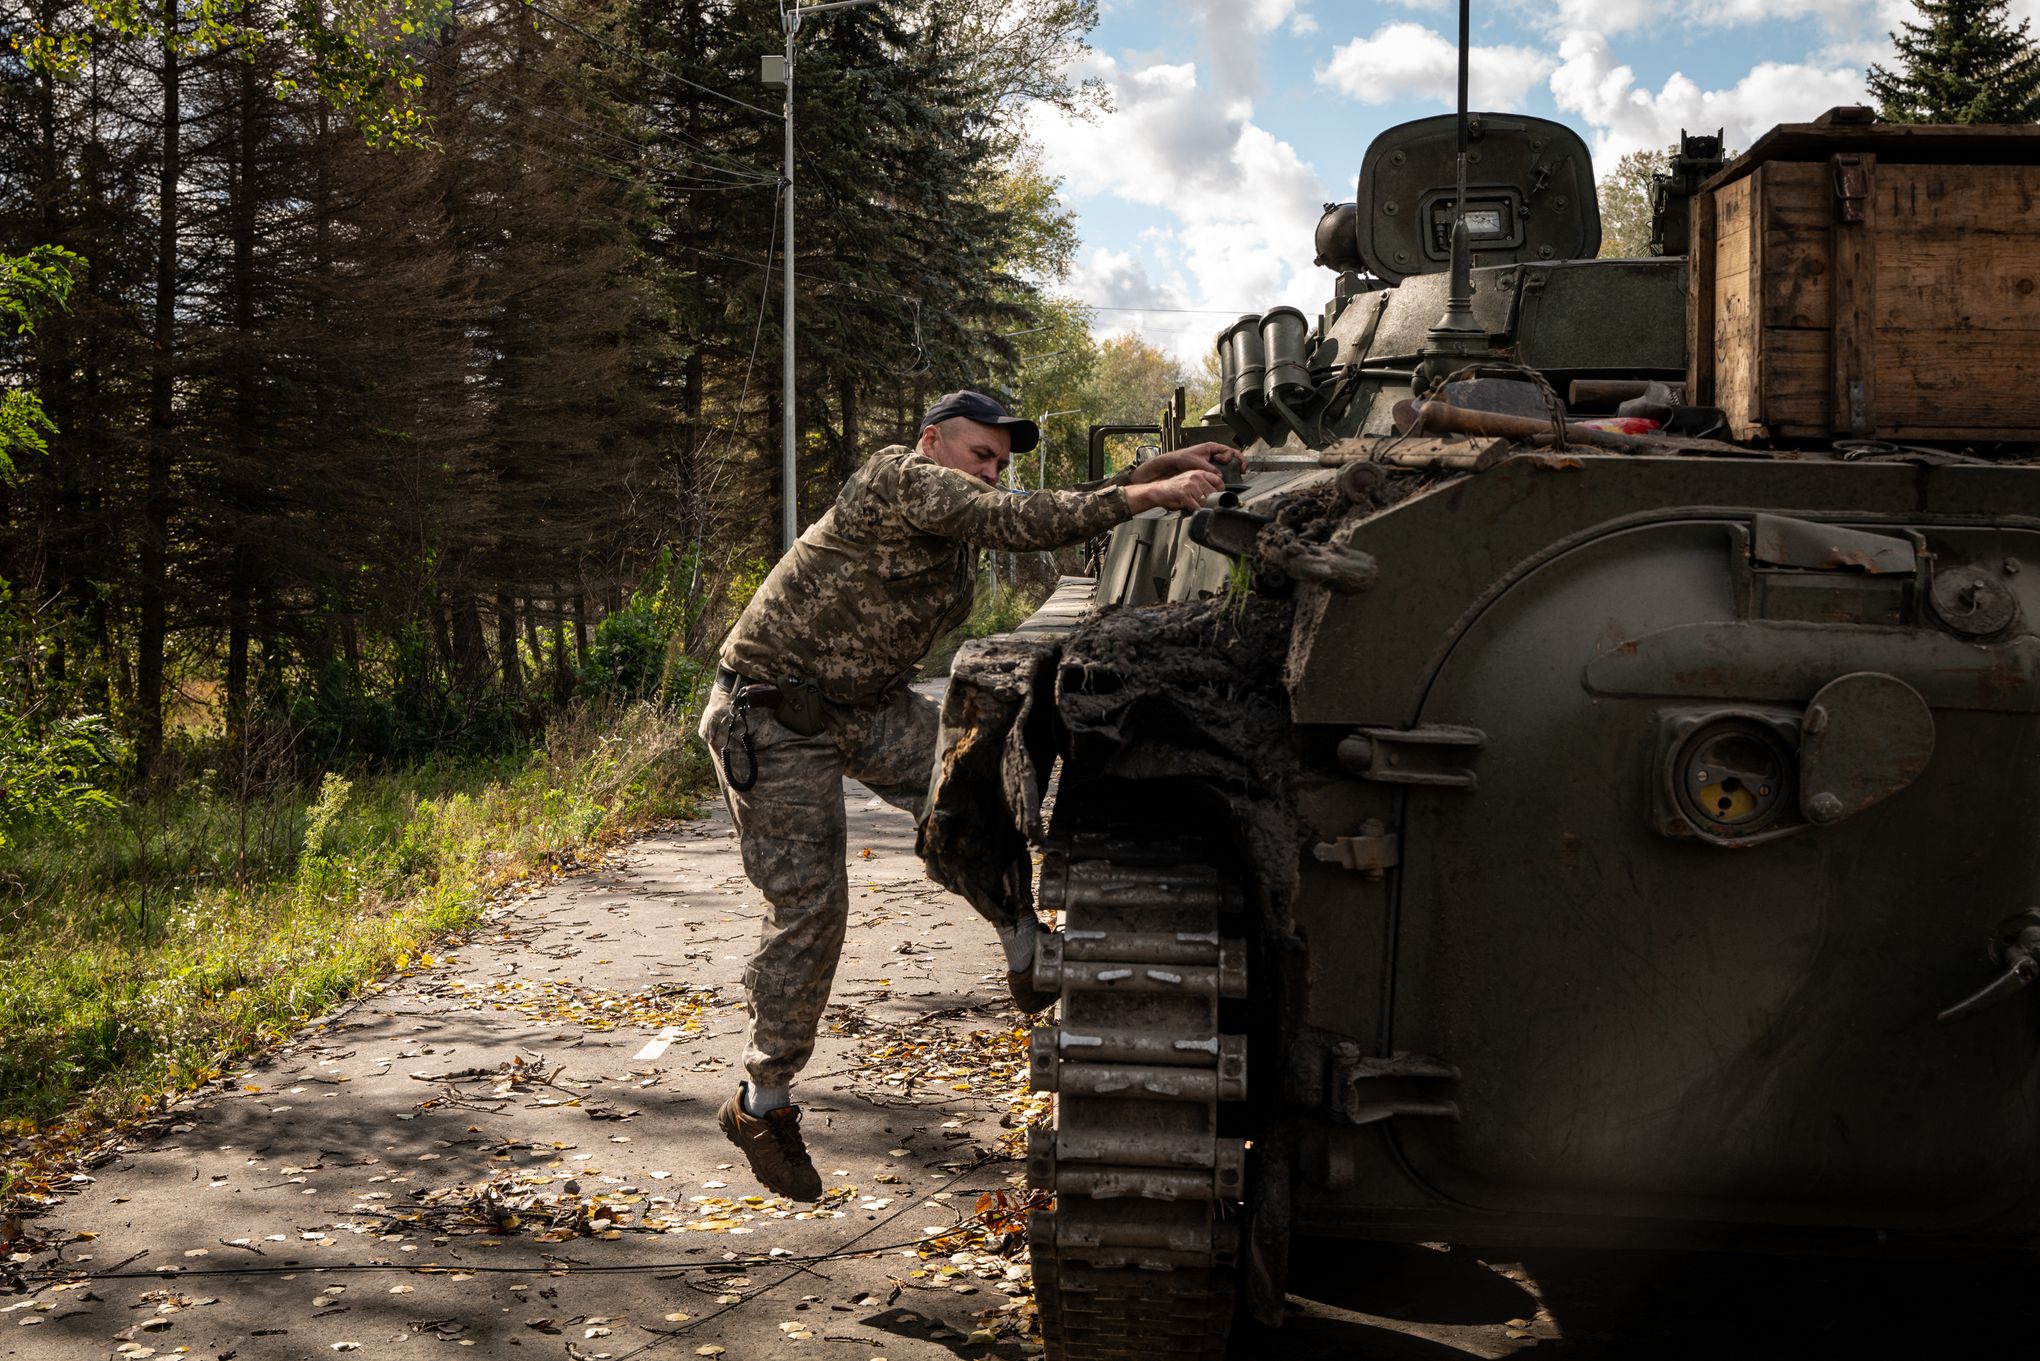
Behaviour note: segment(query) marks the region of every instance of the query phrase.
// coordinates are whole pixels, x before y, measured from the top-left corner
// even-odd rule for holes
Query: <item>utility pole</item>
[[[1041,413],[1035,422],[1040,432],[1039,457],[1038,490],[1045,490],[1046,482],[1046,470],[1049,454],[1049,440],[1046,422],[1055,417],[1068,414],[1081,414],[1083,409],[1063,409]]]
[[[799,533],[797,434],[795,266],[795,42],[804,16],[872,4],[877,0],[831,0],[827,3],[805,5],[781,3],[781,14],[785,45],[782,63],[775,72],[773,58],[765,57],[761,74],[764,85],[783,84],[784,165],[783,176],[784,203],[782,455],[783,491],[782,549],[790,551]]]
[[[1047,464],[1050,451],[1046,422],[1053,417],[1069,414],[1081,414],[1083,409],[1062,409],[1042,413],[1035,421],[1038,431],[1038,469],[1037,490],[1045,490]],[[1017,463],[1008,467],[1008,489],[1024,495],[1024,484],[1020,480]],[[990,554],[992,584],[996,587],[998,579],[998,559],[1001,554]],[[1014,553],[1005,553],[1009,575],[1013,572]]]

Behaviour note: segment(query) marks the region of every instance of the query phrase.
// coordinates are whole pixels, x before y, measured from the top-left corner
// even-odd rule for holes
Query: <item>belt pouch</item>
[[[823,731],[826,722],[821,692],[817,681],[795,676],[787,676],[781,682],[782,700],[775,715],[786,728],[802,736],[814,736]]]

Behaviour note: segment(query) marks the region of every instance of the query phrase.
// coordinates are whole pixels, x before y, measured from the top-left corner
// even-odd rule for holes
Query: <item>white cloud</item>
[[[1175,282],[1157,283],[1150,275],[1145,265],[1130,253],[1095,246],[1082,257],[1065,285],[1070,294],[1096,307],[1110,312],[1177,309],[1189,306],[1189,301]],[[1108,319],[1108,324],[1118,325],[1117,319]]]
[[[1266,37],[1286,23],[1293,26],[1301,22],[1315,23],[1302,10],[1302,0],[1176,0],[1192,28],[1199,33],[1210,59],[1209,73],[1213,88],[1222,94],[1251,98],[1261,94],[1260,51]]]
[[[1036,118],[1032,131],[1044,150],[1046,162],[1072,192],[1085,195],[1106,192],[1144,204],[1167,205],[1182,191],[1207,192],[1222,188],[1236,177],[1227,154],[1237,143],[1252,107],[1245,102],[1221,100],[1200,88],[1196,64],[1155,64],[1122,74],[1108,58],[1100,72],[1112,90],[1114,109],[1095,121],[1086,122],[1048,113]]]
[[[1567,31],[1584,28],[1605,33],[1619,33],[1640,27],[1654,19],[1666,16],[1674,7],[1659,0],[1557,0],[1556,29]]]
[[[1197,66],[1160,64],[1124,71],[1108,61],[1100,69],[1114,92],[1114,111],[1088,123],[1038,109],[1030,127],[1047,167],[1075,198],[1112,197],[1151,208],[1155,219],[1136,233],[1137,245],[1126,251],[1087,251],[1066,287],[1073,295],[1100,306],[1123,308],[1262,309],[1284,301],[1315,308],[1330,280],[1313,266],[1313,230],[1328,195],[1324,182],[1293,147],[1254,122],[1251,101],[1218,97],[1203,86]],[[1136,323],[1152,340],[1196,361],[1223,318],[1175,314],[1131,320],[1127,314],[1101,314],[1100,329],[1120,330]]]
[[[1908,0],[1703,0],[1692,0],[1687,12],[1693,22],[1711,26],[1734,26],[1780,21],[1788,22],[1817,19],[1832,30],[1857,30],[1873,20],[1875,13],[1887,9],[1908,14],[1915,13]]]
[[[1861,32],[1867,25],[1915,13],[1910,0],[1550,0],[1550,9],[1541,22],[1548,31],[1560,33],[1587,30],[1609,35],[1645,27],[1670,35],[1692,27],[1731,27],[1774,22],[1794,23],[1815,19],[1831,32]],[[2014,5],[2036,0],[2013,0]]]
[[[1181,0],[1197,19],[1208,24],[1263,33],[1273,31],[1300,9],[1301,0]]]
[[[1806,122],[1834,105],[1862,102],[1866,98],[1862,68],[1761,61],[1732,88],[1705,91],[1682,73],[1672,74],[1656,92],[1638,86],[1633,69],[1618,62],[1600,33],[1578,32],[1567,35],[1560,45],[1560,63],[1549,79],[1558,108],[1581,117],[1593,130],[1595,163],[1606,168],[1625,151],[1675,144],[1682,129],[1701,133],[1723,128],[1730,148],[1744,149],[1763,131],[1780,122]]]
[[[1586,30],[1611,36],[1643,28],[1668,36],[1692,28],[1744,27],[1761,24],[1817,21],[1831,36],[1846,42],[1873,31],[1880,35],[1903,18],[1917,16],[1911,0],[1548,0],[1549,10],[1530,19],[1556,35]],[[2040,0],[2011,0],[2015,11],[2022,5],[2040,8]],[[1400,4],[1422,4],[1427,0],[1392,0]]]
[[[1335,50],[1329,62],[1316,68],[1317,81],[1365,104],[1381,104],[1405,97],[1434,100],[1449,106],[1456,101],[1457,42],[1417,23],[1405,21],[1384,25],[1370,37],[1356,38]],[[1469,55],[1469,101],[1474,108],[1510,109],[1521,106],[1530,88],[1551,74],[1557,64],[1545,54],[1523,46],[1473,46]]]
[[[1287,27],[1289,32],[1296,36],[1307,36],[1315,34],[1320,31],[1319,22],[1310,12],[1300,10],[1290,18]]]
[[[1828,68],[1848,67],[1865,70],[1872,64],[1892,65],[1896,52],[1888,38],[1880,33],[1877,37],[1856,40],[1831,42],[1808,54],[1807,63]]]

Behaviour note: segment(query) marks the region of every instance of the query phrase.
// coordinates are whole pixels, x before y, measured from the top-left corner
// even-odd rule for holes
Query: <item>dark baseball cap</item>
[[[997,401],[981,393],[968,390],[960,390],[943,395],[928,409],[919,426],[924,429],[953,418],[962,417],[982,424],[1002,427],[1010,431],[1012,452],[1023,453],[1034,449],[1039,441],[1039,429],[1035,423],[1022,417],[1010,416]]]

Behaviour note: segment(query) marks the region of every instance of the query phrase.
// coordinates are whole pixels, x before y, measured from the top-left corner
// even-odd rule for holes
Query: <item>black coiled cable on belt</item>
[[[716,683],[724,686],[730,694],[730,721],[726,726],[719,756],[725,779],[730,789],[736,792],[747,792],[755,786],[758,776],[758,767],[753,736],[748,726],[749,685],[744,679],[729,672],[720,672]],[[740,739],[748,770],[746,776],[739,780],[731,759],[732,738]]]
[[[722,729],[722,776],[738,794],[744,794],[759,782],[759,752],[751,740],[751,707],[743,699],[743,693],[740,689],[730,699],[730,724]],[[745,762],[751,769],[743,779],[736,778],[736,767],[730,764],[730,736],[742,739],[745,746]]]

